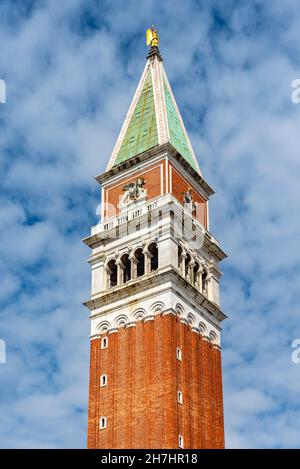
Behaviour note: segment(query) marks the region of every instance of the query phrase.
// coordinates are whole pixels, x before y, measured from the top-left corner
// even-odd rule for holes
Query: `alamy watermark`
[[[6,84],[4,80],[2,79],[0,79],[0,104],[5,104],[6,102]]]
[[[194,221],[204,218],[203,205],[199,203],[194,203],[194,212],[184,207],[176,213],[170,208],[169,204],[165,204],[159,207],[152,206],[150,201],[146,208],[146,215],[142,207],[127,211],[118,212],[119,205],[111,204],[107,202],[103,208],[101,203],[97,206],[96,214],[99,218],[97,225],[100,225],[100,230],[94,234],[95,238],[99,237],[99,241],[105,239],[120,239],[126,231],[127,236],[137,231],[147,230],[148,235],[152,235],[158,239],[164,236],[167,230],[170,229],[174,238],[189,240],[189,246],[198,252],[204,244],[205,229],[196,229],[198,222]],[[103,220],[101,214],[104,215]]]
[[[0,364],[6,364],[6,344],[4,340],[2,339],[0,339]]]
[[[300,79],[296,79],[292,81],[291,86],[293,89],[293,91],[291,95],[291,99],[294,104],[299,104],[300,102]]]
[[[294,364],[299,364],[300,362],[300,339],[294,339],[291,345],[292,348],[294,349],[291,355],[291,359]]]

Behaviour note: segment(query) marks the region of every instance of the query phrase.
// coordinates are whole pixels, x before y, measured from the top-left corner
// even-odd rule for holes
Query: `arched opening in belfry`
[[[116,261],[113,259],[109,261],[107,266],[108,284],[108,288],[113,287],[117,285],[117,268]]]
[[[145,274],[145,257],[142,249],[140,248],[135,251],[135,258],[137,263],[136,266],[136,273],[137,277],[139,277]]]
[[[202,274],[202,293],[205,295],[207,295],[207,272],[205,269]]]
[[[188,254],[187,253],[185,260],[185,278],[189,280],[190,275],[189,274],[189,265],[191,260],[191,256]]]
[[[199,269],[200,267],[198,262],[196,262],[193,269],[193,283],[196,288],[199,288]]]
[[[148,248],[148,249],[150,256],[150,270],[151,272],[157,270],[158,266],[158,251],[157,244],[155,243],[151,243]]]
[[[178,269],[181,270],[182,266],[182,248],[179,244],[178,249]]]
[[[121,261],[123,268],[123,283],[125,283],[131,279],[131,262],[128,254],[124,254],[121,259]]]

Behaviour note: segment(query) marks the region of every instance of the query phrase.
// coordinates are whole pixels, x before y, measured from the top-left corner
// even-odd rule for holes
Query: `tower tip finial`
[[[157,29],[154,24],[150,27],[152,28],[148,28],[146,32],[146,42],[147,46],[156,47],[158,47],[159,41],[160,40]]]
[[[150,57],[157,56],[162,62],[162,58],[159,51],[158,46],[160,39],[159,34],[158,36],[158,31],[154,24],[151,26],[152,27],[147,29],[146,34],[146,43],[150,48],[147,58],[148,60]]]

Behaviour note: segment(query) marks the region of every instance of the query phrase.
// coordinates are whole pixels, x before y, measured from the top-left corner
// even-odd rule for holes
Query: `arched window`
[[[113,259],[109,261],[107,267],[108,285],[109,288],[113,287],[117,285],[117,268],[116,261]]]
[[[193,276],[194,286],[197,288],[199,288],[199,267],[200,267],[197,261],[194,266],[193,272]]]
[[[123,283],[125,283],[131,279],[131,262],[128,254],[124,254],[121,258],[121,262],[123,266]]]
[[[107,385],[107,381],[108,383],[107,376],[108,375],[104,374],[102,376],[101,374],[100,381],[100,387],[108,386]]]
[[[151,243],[148,248],[149,253],[151,258],[150,263],[150,270],[151,272],[157,270],[158,266],[158,251],[157,244],[155,243]]]
[[[205,270],[203,270],[202,277],[202,291],[203,295],[207,295],[207,271]]]
[[[189,276],[190,278],[189,271],[189,266],[191,259],[190,255],[188,254],[187,253],[185,260],[185,277],[188,281],[190,279]]]
[[[145,257],[141,248],[140,248],[135,251],[135,256],[137,264],[136,267],[136,276],[139,277],[145,274]]]
[[[178,269],[181,270],[182,268],[182,248],[179,244],[178,249]]]
[[[99,425],[100,429],[105,429],[107,424],[107,420],[106,417],[102,416],[101,418],[100,416]]]

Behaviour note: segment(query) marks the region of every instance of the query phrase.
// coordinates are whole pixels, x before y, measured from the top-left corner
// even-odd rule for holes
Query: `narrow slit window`
[[[179,434],[178,441],[179,448],[184,448],[184,442],[183,437],[184,436],[180,435]]]
[[[101,339],[101,349],[106,349],[108,346],[108,339],[109,338],[105,337]]]
[[[107,376],[108,375],[104,374],[102,376],[101,374],[100,381],[100,387],[102,387],[107,386],[108,382]]]
[[[176,353],[177,360],[182,361],[182,353],[180,348],[178,347],[177,346]]]
[[[178,390],[177,395],[178,399],[178,403],[181,404],[183,404],[183,394],[182,392]]]
[[[107,424],[107,420],[105,416],[104,418],[103,415],[100,419],[100,425],[99,423],[100,429],[105,429]]]

